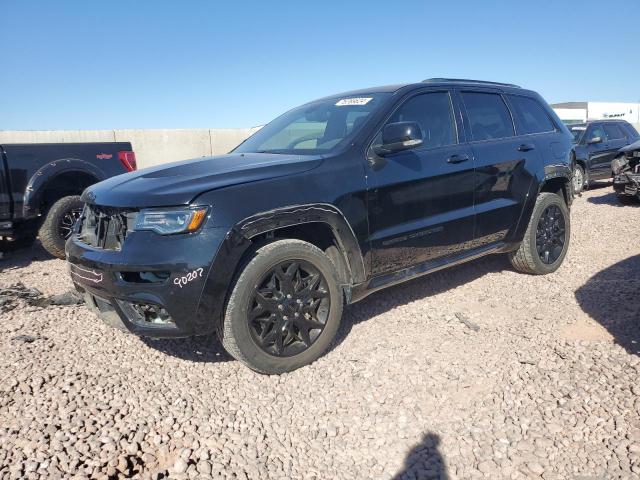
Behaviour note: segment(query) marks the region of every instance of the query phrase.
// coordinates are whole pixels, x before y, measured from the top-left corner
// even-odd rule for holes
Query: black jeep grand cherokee
[[[314,361],[328,347],[339,326],[344,304],[358,301],[375,290],[490,253],[507,253],[517,271],[541,275],[557,270],[566,255],[570,233],[569,206],[572,200],[569,132],[539,95],[512,85],[465,80],[433,79],[415,84],[368,89],[321,99],[291,110],[259,130],[228,155],[184,161],[118,176],[90,187],[84,192],[85,209],[66,248],[72,279],[91,305],[107,322],[150,337],[187,336],[217,332],[229,353],[256,371],[267,373],[284,373]]]

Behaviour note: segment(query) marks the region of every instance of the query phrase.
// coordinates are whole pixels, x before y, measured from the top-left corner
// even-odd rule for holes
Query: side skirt
[[[428,274],[456,265],[467,262],[492,253],[501,253],[511,251],[518,246],[511,243],[498,242],[492,244],[472,249],[454,257],[446,257],[428,261],[393,273],[377,276],[366,282],[353,286],[349,300],[349,303],[354,303],[379,290]]]

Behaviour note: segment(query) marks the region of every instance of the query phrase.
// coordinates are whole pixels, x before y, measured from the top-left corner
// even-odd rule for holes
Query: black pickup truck
[[[104,143],[24,144],[12,144],[0,145],[0,237],[2,250],[31,245],[38,234],[44,248],[55,256],[64,259],[64,243],[70,234],[74,223],[81,213],[83,205],[79,196],[88,186],[116,175],[136,170],[136,159],[129,142],[108,142]]]

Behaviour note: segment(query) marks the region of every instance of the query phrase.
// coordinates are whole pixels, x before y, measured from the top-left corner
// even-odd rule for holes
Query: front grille
[[[85,205],[80,222],[77,234],[79,240],[84,243],[91,246],[107,250],[121,250],[123,244],[128,232],[131,230],[135,222],[136,211],[130,210],[92,205]]]

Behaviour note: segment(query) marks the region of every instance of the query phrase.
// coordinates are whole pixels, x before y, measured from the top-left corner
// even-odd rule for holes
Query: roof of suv
[[[489,87],[527,92],[529,90],[523,89],[519,85],[489,81],[463,79],[441,78],[431,78],[418,82],[383,86],[359,89],[325,97],[330,98],[341,96],[363,95],[377,93],[393,93],[403,88],[410,87],[418,88],[423,87],[427,84],[430,86],[454,86],[477,87]]]
[[[451,84],[451,83],[456,84],[474,85],[493,86],[505,87],[518,88],[522,88],[519,86],[514,84],[480,80],[461,79],[445,78],[430,78],[422,81],[422,83]]]
[[[593,119],[591,120],[587,120],[587,124],[598,122],[599,123],[630,123],[623,119]]]
[[[583,122],[567,125],[568,128],[577,127],[585,127],[591,124],[596,123],[622,123],[631,125],[626,120],[620,119],[595,119],[593,120],[589,120],[585,122]]]

